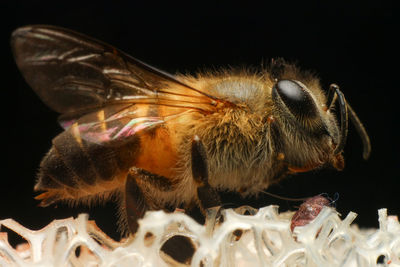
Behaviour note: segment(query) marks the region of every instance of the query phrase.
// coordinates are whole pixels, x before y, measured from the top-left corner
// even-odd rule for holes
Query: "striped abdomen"
[[[58,200],[76,200],[97,195],[105,195],[124,185],[126,175],[129,169],[133,165],[138,152],[140,148],[140,142],[138,136],[133,136],[124,142],[112,144],[99,144],[81,139],[78,135],[74,133],[74,126],[52,140],[53,146],[41,162],[38,180],[35,186],[35,190],[40,191],[47,191],[36,198],[42,200],[41,205],[45,206],[49,205]]]

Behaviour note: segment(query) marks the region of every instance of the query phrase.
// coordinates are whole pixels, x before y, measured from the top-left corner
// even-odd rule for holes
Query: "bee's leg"
[[[143,186],[151,187],[151,192],[157,195],[157,193],[174,191],[177,187],[176,183],[166,177],[154,174],[145,170],[138,168],[132,168],[127,178],[125,186],[125,200],[124,204],[126,216],[127,224],[131,233],[134,234],[138,228],[137,220],[143,217],[145,212],[148,210],[161,209],[166,208],[156,203],[156,201],[151,201],[155,197],[146,195],[147,190],[143,190]]]
[[[170,179],[166,177],[155,174],[154,174],[143,169],[137,168],[135,168],[136,176],[137,177],[142,181],[146,183],[151,185],[154,190],[162,192],[168,192],[173,191],[177,189],[177,183]]]
[[[143,218],[144,214],[149,208],[149,206],[144,195],[135,178],[132,174],[128,174],[125,185],[125,200],[124,202],[127,222],[129,229],[132,234],[136,233],[138,226],[138,219]]]
[[[192,170],[192,175],[194,179],[198,184],[197,191],[198,199],[199,199],[202,212],[209,208],[221,205],[220,197],[215,189],[210,186],[208,179],[208,170],[206,152],[203,144],[197,135],[193,139],[191,148]]]

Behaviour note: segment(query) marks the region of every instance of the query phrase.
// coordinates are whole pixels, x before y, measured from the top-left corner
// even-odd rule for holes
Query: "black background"
[[[342,172],[326,170],[293,176],[268,189],[272,193],[290,197],[305,197],[327,192],[332,197],[337,191],[340,196],[336,204],[338,211],[345,216],[350,210],[360,214],[355,221],[362,227],[377,227],[377,209],[387,207],[390,214],[400,215],[399,195],[400,189],[399,169],[398,116],[398,64],[394,59],[397,55],[396,38],[399,30],[394,23],[394,13],[392,3],[385,1],[322,1],[305,4],[280,1],[243,3],[239,4],[228,1],[216,1],[210,5],[203,2],[182,5],[139,1],[130,3],[55,1],[47,3],[43,1],[13,2],[9,4],[2,3],[1,57],[2,153],[5,158],[2,165],[0,185],[0,218],[14,218],[27,227],[37,229],[47,225],[53,218],[65,218],[83,212],[89,212],[102,228],[112,233],[115,228],[115,205],[111,203],[104,206],[71,208],[64,205],[57,207],[39,208],[34,198],[33,185],[40,160],[50,147],[52,138],[62,130],[56,123],[57,115],[44,105],[24,81],[13,60],[9,45],[9,36],[15,28],[29,24],[51,24],[73,29],[109,43],[150,64],[169,72],[193,72],[200,69],[247,65],[258,66],[274,57],[283,57],[289,60],[296,60],[302,68],[316,70],[326,88],[332,81],[339,85],[367,128],[372,141],[372,156],[366,163],[362,158],[362,145],[354,129],[351,125],[345,153],[346,167]],[[262,196],[243,200],[234,195],[224,196],[225,201],[260,206],[279,204],[282,210],[293,209],[299,204]]]

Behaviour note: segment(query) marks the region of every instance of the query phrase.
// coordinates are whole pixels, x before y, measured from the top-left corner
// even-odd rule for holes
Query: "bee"
[[[364,143],[364,159],[370,155],[370,141],[364,127],[337,85],[331,85],[327,93],[323,91],[317,77],[281,59],[273,60],[269,66],[259,71],[233,70],[201,73],[195,76],[185,75],[171,75],[146,64],[107,44],[70,30],[52,26],[35,25],[20,28],[14,31],[11,38],[11,45],[16,62],[25,79],[47,106],[60,114],[59,123],[65,130],[52,140],[52,147],[40,164],[35,190],[41,192],[36,198],[45,206],[61,201],[73,203],[90,203],[96,200],[117,197],[124,225],[134,234],[138,229],[137,221],[148,210],[163,209],[167,206],[188,207],[198,206],[203,210],[220,204],[218,190],[236,191],[245,196],[257,193],[290,174],[332,166],[340,171],[344,166],[343,151],[346,140],[349,116]],[[335,115],[336,102],[339,106],[340,120]]]

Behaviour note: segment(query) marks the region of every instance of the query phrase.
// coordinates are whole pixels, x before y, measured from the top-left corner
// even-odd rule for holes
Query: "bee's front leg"
[[[198,184],[197,191],[198,198],[200,202],[200,207],[203,213],[209,208],[221,205],[220,197],[215,189],[210,186],[209,181],[207,160],[206,151],[203,144],[197,134],[193,139],[191,148],[192,170],[192,175],[194,179]]]

